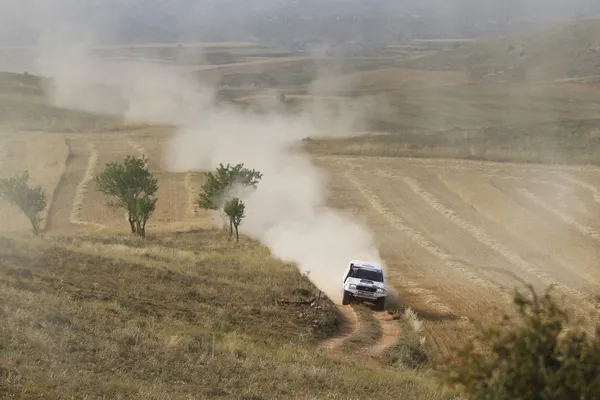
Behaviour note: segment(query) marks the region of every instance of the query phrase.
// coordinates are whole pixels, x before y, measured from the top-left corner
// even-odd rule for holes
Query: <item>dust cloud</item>
[[[222,163],[241,164],[264,173],[257,190],[241,195],[246,204],[246,217],[239,230],[269,247],[274,256],[294,264],[335,301],[341,301],[341,283],[343,271],[351,259],[364,259],[382,262],[372,234],[368,227],[345,212],[327,206],[329,176],[326,171],[314,165],[309,155],[302,153],[299,144],[301,139],[314,136],[350,135],[350,129],[359,122],[364,108],[369,106],[369,102],[329,112],[327,108],[310,102],[301,113],[290,114],[274,108],[262,113],[241,110],[215,101],[215,89],[190,78],[187,72],[180,69],[139,62],[123,62],[103,61],[89,52],[87,43],[68,44],[65,36],[44,37],[36,58],[38,71],[53,81],[46,89],[47,96],[55,105],[91,112],[123,116],[128,119],[172,124],[179,127],[168,143],[164,156],[167,167],[174,172],[212,170]]]

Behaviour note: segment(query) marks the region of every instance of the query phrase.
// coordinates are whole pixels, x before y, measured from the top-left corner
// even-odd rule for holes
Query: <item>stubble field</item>
[[[339,156],[316,156],[316,162],[331,172],[331,205],[349,210],[366,221],[373,230],[387,267],[390,283],[398,292],[401,303],[413,309],[424,324],[427,339],[425,345],[432,355],[446,355],[451,345],[461,342],[474,323],[496,318],[496,311],[507,308],[513,288],[527,281],[540,289],[553,284],[576,316],[589,320],[600,306],[594,296],[600,294],[600,271],[596,263],[600,250],[600,191],[596,189],[600,181],[600,170],[594,168],[524,165],[486,162]],[[127,233],[125,215],[105,207],[106,198],[94,189],[91,177],[99,173],[107,161],[119,161],[127,154],[146,155],[160,185],[158,208],[149,228],[150,233],[187,229],[211,228],[211,216],[195,207],[194,200],[203,178],[201,173],[171,173],[165,170],[162,157],[167,131],[143,131],[78,135],[70,134],[3,132],[1,141],[8,145],[0,156],[5,176],[27,168],[35,182],[42,184],[50,195],[45,235]],[[385,347],[401,337],[396,324],[383,314],[374,316],[379,340],[372,345]],[[12,207],[2,203],[0,209],[3,218],[2,231],[27,232],[29,223]],[[353,312],[348,310],[347,338],[358,330]]]

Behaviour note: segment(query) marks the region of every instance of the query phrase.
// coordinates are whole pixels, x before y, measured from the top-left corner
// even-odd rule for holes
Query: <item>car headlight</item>
[[[383,289],[377,289],[377,293],[383,294],[384,292],[385,294],[385,290]]]
[[[354,284],[350,284],[349,287],[351,289],[356,289],[356,285]]]

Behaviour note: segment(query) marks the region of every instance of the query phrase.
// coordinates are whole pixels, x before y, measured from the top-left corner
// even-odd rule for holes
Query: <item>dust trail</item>
[[[242,164],[262,172],[263,178],[255,192],[238,193],[246,205],[246,216],[239,230],[266,245],[275,257],[296,263],[301,271],[309,273],[309,278],[335,301],[341,302],[341,280],[343,271],[351,259],[364,259],[383,263],[369,228],[348,213],[326,207],[329,176],[325,170],[314,166],[310,157],[299,150],[298,141],[307,137],[340,135],[348,136],[354,125],[359,124],[368,101],[359,100],[350,107],[333,110],[313,106],[310,102],[301,112],[294,115],[277,108],[258,114],[215,101],[215,88],[206,85],[177,70],[143,63],[106,62],[94,56],[84,44],[69,45],[64,35],[46,36],[37,62],[54,84],[46,88],[47,95],[55,105],[91,112],[121,116],[129,120],[163,123],[177,127],[164,149],[164,163],[169,172],[186,173],[214,170],[220,163]],[[145,153],[144,149],[131,140],[129,146],[136,152]]]

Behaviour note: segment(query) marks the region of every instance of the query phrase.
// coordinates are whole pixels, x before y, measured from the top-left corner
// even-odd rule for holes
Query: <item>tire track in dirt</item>
[[[402,337],[402,331],[400,325],[397,320],[394,320],[393,317],[386,312],[374,312],[374,316],[381,328],[381,337],[378,342],[368,348],[366,352],[371,355],[376,357],[380,355],[390,346],[397,342]]]
[[[71,139],[66,139],[66,143],[68,147],[68,155],[65,164],[65,168],[52,197],[53,199],[50,205],[46,222],[45,231],[49,232],[53,231],[72,230],[73,226],[70,221],[72,206],[74,200],[79,186],[84,177],[84,172],[88,166],[89,150],[86,143]]]
[[[340,313],[341,321],[340,328],[336,334],[321,342],[320,346],[329,354],[334,354],[344,341],[360,330],[361,324],[357,314],[351,306],[347,305],[345,306],[338,306]]]

